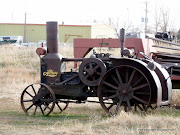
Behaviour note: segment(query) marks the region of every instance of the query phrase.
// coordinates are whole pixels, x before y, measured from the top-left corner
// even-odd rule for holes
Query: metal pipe
[[[123,57],[124,46],[125,36],[125,29],[121,28],[123,29],[120,29],[120,34],[121,48],[121,57]]]
[[[74,61],[78,62],[79,61],[83,61],[87,59],[88,58],[62,58],[62,63],[64,61],[68,62],[66,61]],[[100,60],[105,61],[110,61],[110,59],[108,58],[103,58]]]
[[[46,22],[46,26],[47,40],[47,53],[58,53],[58,22]]]

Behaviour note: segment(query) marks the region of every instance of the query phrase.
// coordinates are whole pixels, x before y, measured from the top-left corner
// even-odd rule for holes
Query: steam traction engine
[[[63,58],[58,52],[58,26],[57,22],[47,22],[46,26],[47,32],[47,51],[43,48],[38,48],[36,51],[40,57],[41,63],[41,83],[37,84],[32,84],[26,87],[22,93],[21,98],[21,104],[22,108],[26,114],[31,115],[41,114],[46,115],[50,114],[55,106],[62,112],[66,109],[69,103],[81,103],[88,102],[87,97],[98,97],[99,101],[90,101],[100,103],[103,109],[110,115],[116,115],[120,110],[131,111],[137,111],[144,112],[153,109],[157,106],[168,105],[171,101],[172,84],[168,72],[157,63],[143,53],[139,53],[145,58],[137,58],[137,54],[132,55],[130,56],[129,50],[124,50],[123,46],[124,40],[124,29],[121,30],[121,58],[111,58],[109,54],[103,54],[105,53],[98,54],[94,53],[90,58]],[[69,61],[76,62],[81,62],[78,73],[74,71],[66,72],[64,70],[64,63]]]

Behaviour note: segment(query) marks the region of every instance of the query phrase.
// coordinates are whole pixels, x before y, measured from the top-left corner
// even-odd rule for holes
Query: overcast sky
[[[41,23],[45,24],[47,20],[48,21],[58,21],[60,25],[61,23],[75,25],[80,24],[88,25],[93,23],[95,19],[97,23],[102,23],[107,22],[108,18],[119,18],[120,20],[124,20],[130,22],[135,26],[141,25],[141,18],[145,16],[145,0],[1,0],[0,3],[1,7],[0,8],[0,23],[24,23],[24,17],[25,11],[27,14],[27,23]],[[174,23],[177,29],[180,28],[180,0],[147,0],[148,4],[148,21],[149,19],[148,25],[152,25],[153,20],[153,16],[155,9],[164,8],[168,8],[170,13],[170,18]]]

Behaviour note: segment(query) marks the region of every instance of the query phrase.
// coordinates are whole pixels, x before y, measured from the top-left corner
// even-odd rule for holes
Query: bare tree
[[[119,18],[117,18],[117,20],[115,22],[112,20],[113,19],[109,17],[108,20],[108,24],[113,27],[115,31],[115,35],[118,37],[120,37],[119,30],[120,29],[119,22]]]
[[[155,25],[155,32],[157,33],[159,28],[161,24],[161,20],[160,13],[159,14],[156,8],[155,11],[154,17]]]
[[[133,29],[133,27],[132,23],[127,23],[127,21],[123,20],[121,20],[121,22],[119,18],[113,19],[110,17],[108,19],[108,24],[114,28],[116,36],[119,37],[120,37],[119,31],[120,33],[120,28],[124,28],[126,31],[127,33],[132,27]]]
[[[142,32],[140,28],[139,27],[135,27],[133,25],[130,29],[130,32],[134,33],[137,32]]]
[[[173,32],[175,31],[174,22],[176,21],[173,21],[169,14],[170,14],[170,12],[169,8],[167,8],[161,7],[163,8],[159,8],[159,10],[155,9],[154,16],[154,22],[155,30],[154,30],[156,34],[160,29],[161,32],[165,32],[169,31]]]
[[[167,7],[166,9],[164,8],[159,9],[161,10],[162,20],[161,26],[161,30],[164,32],[167,32],[167,28],[169,23],[169,10]]]
[[[178,31],[175,26],[176,26],[175,22],[175,18],[171,19],[169,22],[169,26],[168,24],[169,31],[174,32],[172,33],[176,33]]]

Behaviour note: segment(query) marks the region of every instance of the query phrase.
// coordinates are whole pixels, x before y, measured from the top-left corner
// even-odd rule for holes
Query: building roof
[[[91,25],[61,25],[63,24],[59,25],[60,26],[74,26],[77,27],[75,26],[80,27],[91,27]],[[0,23],[0,24],[9,25],[24,25],[24,23]],[[25,24],[28,25],[40,25],[45,26],[47,24]]]
[[[108,27],[113,28],[112,26],[105,24],[99,24],[85,25],[65,25],[59,24],[59,26],[71,26],[84,27],[90,27],[95,26],[104,25]],[[5,25],[24,25],[24,23],[0,23],[0,24]],[[40,25],[44,26],[47,24],[32,24],[28,23],[25,25]]]

